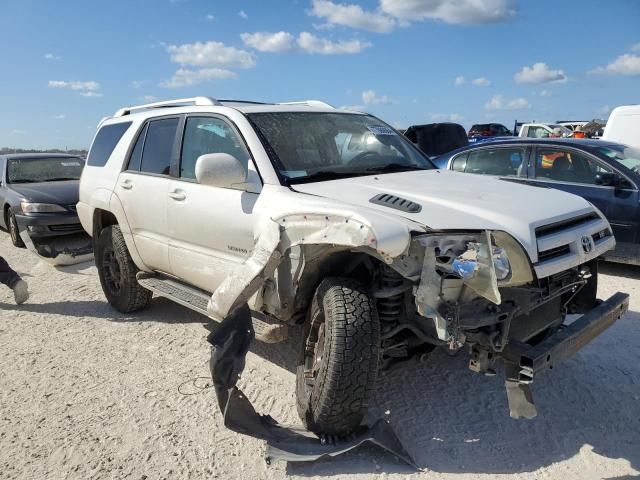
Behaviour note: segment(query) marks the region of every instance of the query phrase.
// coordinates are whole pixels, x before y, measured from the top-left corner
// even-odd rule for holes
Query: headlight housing
[[[481,265],[480,259],[485,259],[485,264],[489,258],[488,248],[486,244],[475,242],[468,243],[468,249],[454,260],[452,264],[452,270],[462,278],[466,280],[473,278],[479,270]],[[492,258],[496,279],[500,281],[505,279],[511,274],[511,266],[506,252],[503,248],[496,246],[492,246]]]
[[[60,205],[43,203],[21,202],[21,209],[24,214],[45,213],[53,213],[66,212],[66,209]]]

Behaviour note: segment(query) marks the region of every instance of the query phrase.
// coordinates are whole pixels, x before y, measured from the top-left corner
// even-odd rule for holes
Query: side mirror
[[[243,187],[247,180],[247,170],[237,158],[227,153],[211,153],[199,156],[195,166],[195,174],[197,182],[204,185],[226,188],[233,188],[238,189]]]
[[[596,174],[594,179],[596,185],[607,186],[618,186],[621,182],[621,178],[617,174],[609,172],[604,172]]]

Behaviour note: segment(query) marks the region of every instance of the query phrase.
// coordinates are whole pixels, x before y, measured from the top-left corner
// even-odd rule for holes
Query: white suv
[[[620,293],[601,303],[596,302],[597,258],[616,244],[605,217],[584,199],[560,191],[522,185],[503,179],[438,170],[403,136],[373,115],[337,110],[317,100],[279,105],[198,97],[122,109],[100,123],[81,180],[78,213],[84,227],[93,237],[97,268],[106,299],[119,311],[130,312],[146,307],[154,292],[220,321],[242,306],[249,305],[258,339],[274,342],[286,339],[286,324],[305,324],[297,371],[298,410],[307,427],[316,432],[343,436],[356,428],[363,418],[378,369],[441,348],[453,351],[469,346],[471,369],[492,374],[495,361],[505,362],[508,399],[513,417],[535,415],[528,385],[535,374],[573,353],[613,323],[627,308],[628,296]],[[566,313],[584,313],[580,319],[565,327]]]

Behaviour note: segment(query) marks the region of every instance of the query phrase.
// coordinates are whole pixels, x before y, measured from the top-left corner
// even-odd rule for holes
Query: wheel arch
[[[280,310],[277,316],[282,320],[290,320],[300,323],[304,321],[306,313],[315,291],[325,277],[343,277],[355,279],[367,286],[371,285],[376,271],[385,263],[371,252],[354,250],[346,247],[332,247],[312,245],[303,245],[304,264],[296,279],[295,272],[291,272],[294,281],[292,291],[279,291],[278,296],[280,300]],[[321,248],[320,252],[314,252],[314,248]],[[278,277],[282,276],[285,272],[278,272]],[[282,265],[287,268],[286,264]]]
[[[92,236],[95,249],[95,243],[100,233],[104,228],[115,225],[119,226],[132,259],[136,265],[140,270],[151,271],[143,262],[134,242],[133,236],[126,222],[121,222],[117,215],[112,211],[99,208],[95,208],[93,213],[92,222]]]

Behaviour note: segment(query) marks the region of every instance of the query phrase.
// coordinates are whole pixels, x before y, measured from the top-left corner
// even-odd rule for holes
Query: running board
[[[176,279],[158,275],[149,274],[145,272],[139,272],[137,275],[137,280],[140,285],[156,294],[206,316],[208,316],[207,307],[210,296],[207,292],[185,284]],[[288,336],[287,325],[270,319],[268,316],[262,313],[252,311],[252,322],[255,333],[255,338],[265,343],[278,343],[286,340]]]

